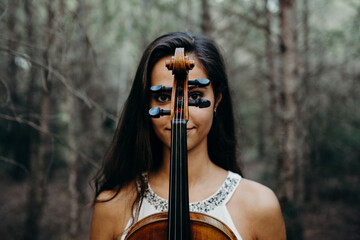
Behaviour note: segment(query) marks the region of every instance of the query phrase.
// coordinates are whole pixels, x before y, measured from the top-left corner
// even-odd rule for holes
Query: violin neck
[[[189,207],[188,184],[188,173],[187,150],[187,127],[186,129],[187,120],[172,120],[171,123],[172,126],[171,131],[171,142],[172,140],[171,149],[170,174],[169,195],[169,209],[168,240],[186,240],[190,239],[190,226]]]

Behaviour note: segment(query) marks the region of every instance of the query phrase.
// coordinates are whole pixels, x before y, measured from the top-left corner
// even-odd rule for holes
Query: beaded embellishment
[[[235,189],[239,182],[241,178],[236,178],[238,177],[231,176],[230,171],[228,176],[218,191],[208,198],[202,201],[190,203],[189,206],[190,211],[204,213],[214,210],[218,206],[222,205],[228,195],[232,193]],[[155,193],[153,191],[149,185],[145,193],[145,200],[149,202],[157,211],[162,212],[168,210],[168,201],[162,198]]]

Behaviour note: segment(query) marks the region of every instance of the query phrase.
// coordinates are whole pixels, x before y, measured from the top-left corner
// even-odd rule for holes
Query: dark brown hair
[[[95,177],[95,197],[93,203],[96,203],[100,193],[106,190],[115,190],[114,198],[126,184],[137,181],[141,183],[136,200],[133,205],[133,209],[142,198],[146,189],[146,184],[142,178],[142,173],[155,171],[162,165],[162,144],[153,130],[148,112],[151,95],[149,89],[151,82],[151,73],[154,66],[161,58],[173,55],[176,47],[184,47],[186,54],[194,54],[199,61],[210,80],[214,90],[215,98],[221,93],[222,99],[218,106],[208,137],[208,148],[210,160],[220,167],[241,174],[236,161],[236,143],[234,125],[234,119],[231,99],[228,87],[228,82],[223,59],[214,42],[205,36],[180,32],[176,32],[161,36],[153,41],[145,50],[138,67],[131,90],[123,109],[111,144],[105,157],[102,167]]]

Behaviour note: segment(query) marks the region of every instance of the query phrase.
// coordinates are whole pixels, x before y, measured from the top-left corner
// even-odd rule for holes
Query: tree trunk
[[[40,133],[40,139],[38,148],[38,152],[37,156],[33,157],[31,160],[30,170],[31,168],[30,181],[29,192],[27,210],[27,214],[25,238],[27,240],[37,239],[39,231],[39,223],[41,219],[43,207],[45,203],[46,187],[47,170],[47,166],[46,161],[49,137],[44,134],[45,133]],[[50,99],[50,91],[43,92],[41,107],[41,116],[40,125],[43,130],[48,131],[49,121]]]
[[[280,170],[280,197],[291,202],[295,200],[296,165],[297,158],[296,125],[297,110],[298,108],[296,100],[296,92],[298,89],[299,82],[298,73],[297,43],[296,20],[295,0],[280,0],[280,24],[281,36],[280,43],[282,64],[281,71],[281,83],[283,88],[282,111],[281,115],[284,128],[284,148],[280,150],[281,155]]]
[[[77,181],[78,177],[77,170],[77,161],[78,157],[75,151],[69,150],[68,159],[68,168],[69,172],[68,183],[69,191],[70,213],[69,211],[70,216],[69,231],[70,239],[74,239],[78,233],[79,229],[79,193],[77,187]],[[68,92],[67,97],[67,113],[69,117],[68,125],[68,129],[67,133],[68,143],[70,146],[75,148],[76,142],[74,125],[75,111],[74,98],[72,94]]]
[[[41,212],[37,212],[42,207],[43,193],[40,186],[40,192],[38,187],[41,183],[35,170],[39,168],[35,164],[38,163],[36,154],[30,154],[30,177],[27,204],[27,212],[24,230],[24,240],[34,240],[38,238],[38,231]],[[24,5],[25,9],[26,17],[26,21],[27,39],[30,45],[28,49],[28,54],[30,58],[35,58],[35,53],[31,47],[35,42],[34,33],[33,14],[34,10],[32,0],[26,0]],[[30,115],[33,99],[33,90],[35,78],[37,74],[37,70],[33,67],[31,67],[28,91],[27,98],[27,115]],[[33,148],[35,144],[31,144],[31,148]]]
[[[279,98],[282,91],[279,85],[277,77],[277,73],[275,63],[275,58],[273,44],[273,39],[271,23],[272,23],[271,18],[271,14],[268,8],[268,0],[264,0],[265,4],[266,29],[265,34],[266,43],[265,47],[266,51],[266,55],[267,69],[268,73],[267,75],[269,83],[269,90],[271,102],[272,126],[272,134],[273,134],[275,150],[278,151],[280,150],[282,146],[281,123],[281,117],[280,119],[281,110]]]
[[[68,183],[69,205],[70,205],[69,212],[69,220],[68,239],[75,239],[79,231],[79,193],[77,188],[78,174],[77,164],[78,156],[76,152],[70,149],[69,148],[65,155],[66,161],[68,165]],[[56,44],[56,56],[57,54],[56,65],[61,73],[66,77],[68,77],[69,64],[63,61],[64,57],[63,58],[64,53],[65,43],[63,40],[68,38],[65,31],[65,16],[66,2],[63,0],[58,0],[58,13],[57,18],[59,22],[58,25],[59,32],[63,37],[57,39]],[[67,143],[71,148],[76,149],[76,133],[75,128],[76,116],[75,111],[76,105],[72,93],[68,92],[66,96],[66,112],[68,117],[67,128]]]
[[[211,22],[210,11],[209,4],[208,0],[201,0],[202,11],[201,26],[201,30],[202,34],[207,35],[205,36],[210,36],[212,31],[211,26]]]
[[[303,52],[302,61],[303,65],[302,80],[303,89],[302,94],[300,101],[302,107],[300,113],[301,120],[302,124],[302,131],[300,131],[301,137],[300,135],[301,144],[303,151],[300,157],[303,163],[300,169],[304,172],[300,176],[299,188],[301,189],[303,194],[301,197],[302,202],[310,200],[310,193],[313,192],[313,188],[317,184],[309,184],[309,186],[305,186],[305,182],[316,182],[315,178],[316,174],[312,174],[312,168],[310,168],[310,148],[308,143],[309,137],[309,122],[308,115],[311,111],[309,109],[307,102],[307,96],[311,94],[311,88],[309,85],[310,72],[309,57],[309,35],[310,31],[309,24],[309,5],[308,0],[304,0],[303,3],[304,3],[302,19],[303,21]],[[311,194],[311,196],[315,198],[315,202],[317,194]]]
[[[39,229],[39,224],[42,217],[43,209],[45,204],[46,190],[46,183],[48,171],[48,165],[46,161],[48,153],[48,145],[50,138],[43,133],[40,133],[40,139],[38,147],[38,152],[36,157],[31,159],[31,168],[30,181],[27,210],[27,215],[24,240],[33,240],[38,239]],[[49,72],[45,69],[43,72],[43,87],[44,89],[41,104],[41,108],[40,127],[47,132],[49,128],[49,126],[51,87],[49,81]],[[48,14],[47,25],[47,31],[45,35],[45,43],[46,49],[43,55],[43,62],[49,65],[50,49],[52,41],[51,31],[54,15],[52,7],[52,2],[50,1],[47,7]],[[31,5],[27,6],[31,7]]]
[[[298,120],[298,104],[297,93],[299,89],[299,64],[297,42],[296,0],[279,0],[280,7],[279,15],[280,19],[280,45],[282,65],[281,66],[281,83],[283,91],[281,95],[282,102],[281,103],[282,110],[281,115],[281,121],[283,133],[283,144],[278,151],[279,189],[278,193],[285,215],[289,218],[287,225],[288,239],[302,239],[301,224],[299,216],[296,212],[297,206],[297,202],[299,195],[298,181],[299,167],[299,150],[299,146],[298,135],[299,131],[297,122]]]

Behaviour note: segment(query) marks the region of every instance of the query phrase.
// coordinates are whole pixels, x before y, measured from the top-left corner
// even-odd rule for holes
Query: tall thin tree
[[[27,215],[24,239],[29,240],[38,239],[39,231],[39,226],[43,213],[43,209],[45,204],[46,192],[46,184],[48,169],[47,159],[48,155],[49,137],[42,132],[40,132],[40,138],[37,150],[37,156],[31,159],[30,167],[31,167],[30,181],[27,210]],[[43,93],[41,101],[40,128],[47,132],[49,128],[51,94],[50,73],[47,69],[43,69],[42,79]],[[43,61],[46,65],[50,65],[50,49],[53,41],[52,28],[54,17],[54,13],[52,5],[54,3],[50,0],[47,5],[47,17],[46,30],[44,38],[45,44],[45,49],[43,53]]]
[[[281,115],[280,113],[283,134],[282,143],[279,147],[278,152],[279,155],[278,160],[279,180],[278,185],[279,189],[278,193],[285,215],[289,213],[289,209],[296,209],[299,195],[298,181],[299,167],[299,146],[298,135],[299,131],[298,116],[299,103],[297,94],[300,86],[299,70],[299,58],[298,54],[296,0],[279,0],[280,43],[281,67],[281,74],[280,81],[282,86],[281,101]],[[291,220],[287,222],[288,239],[302,239],[301,227],[301,222],[298,215],[288,216]]]
[[[296,165],[297,157],[296,150],[297,146],[296,137],[296,125],[297,109],[296,94],[299,86],[298,65],[298,60],[296,20],[296,15],[295,0],[280,0],[280,40],[281,58],[282,62],[281,67],[281,82],[283,90],[282,97],[282,114],[281,112],[282,123],[284,127],[284,136],[283,149],[280,150],[281,160],[279,163],[280,171],[280,197],[287,201],[294,201],[295,197],[295,191]]]
[[[269,90],[271,102],[272,124],[273,135],[275,144],[275,149],[279,150],[282,144],[281,137],[282,137],[281,132],[281,127],[282,127],[281,123],[280,114],[281,110],[280,105],[280,100],[279,102],[280,97],[281,89],[279,85],[276,67],[275,63],[275,59],[276,55],[274,53],[273,35],[272,26],[272,14],[269,9],[268,5],[269,5],[268,0],[264,0],[265,17],[266,19],[265,30],[264,32],[266,41],[265,48],[266,54],[267,72],[267,76],[269,83]]]

